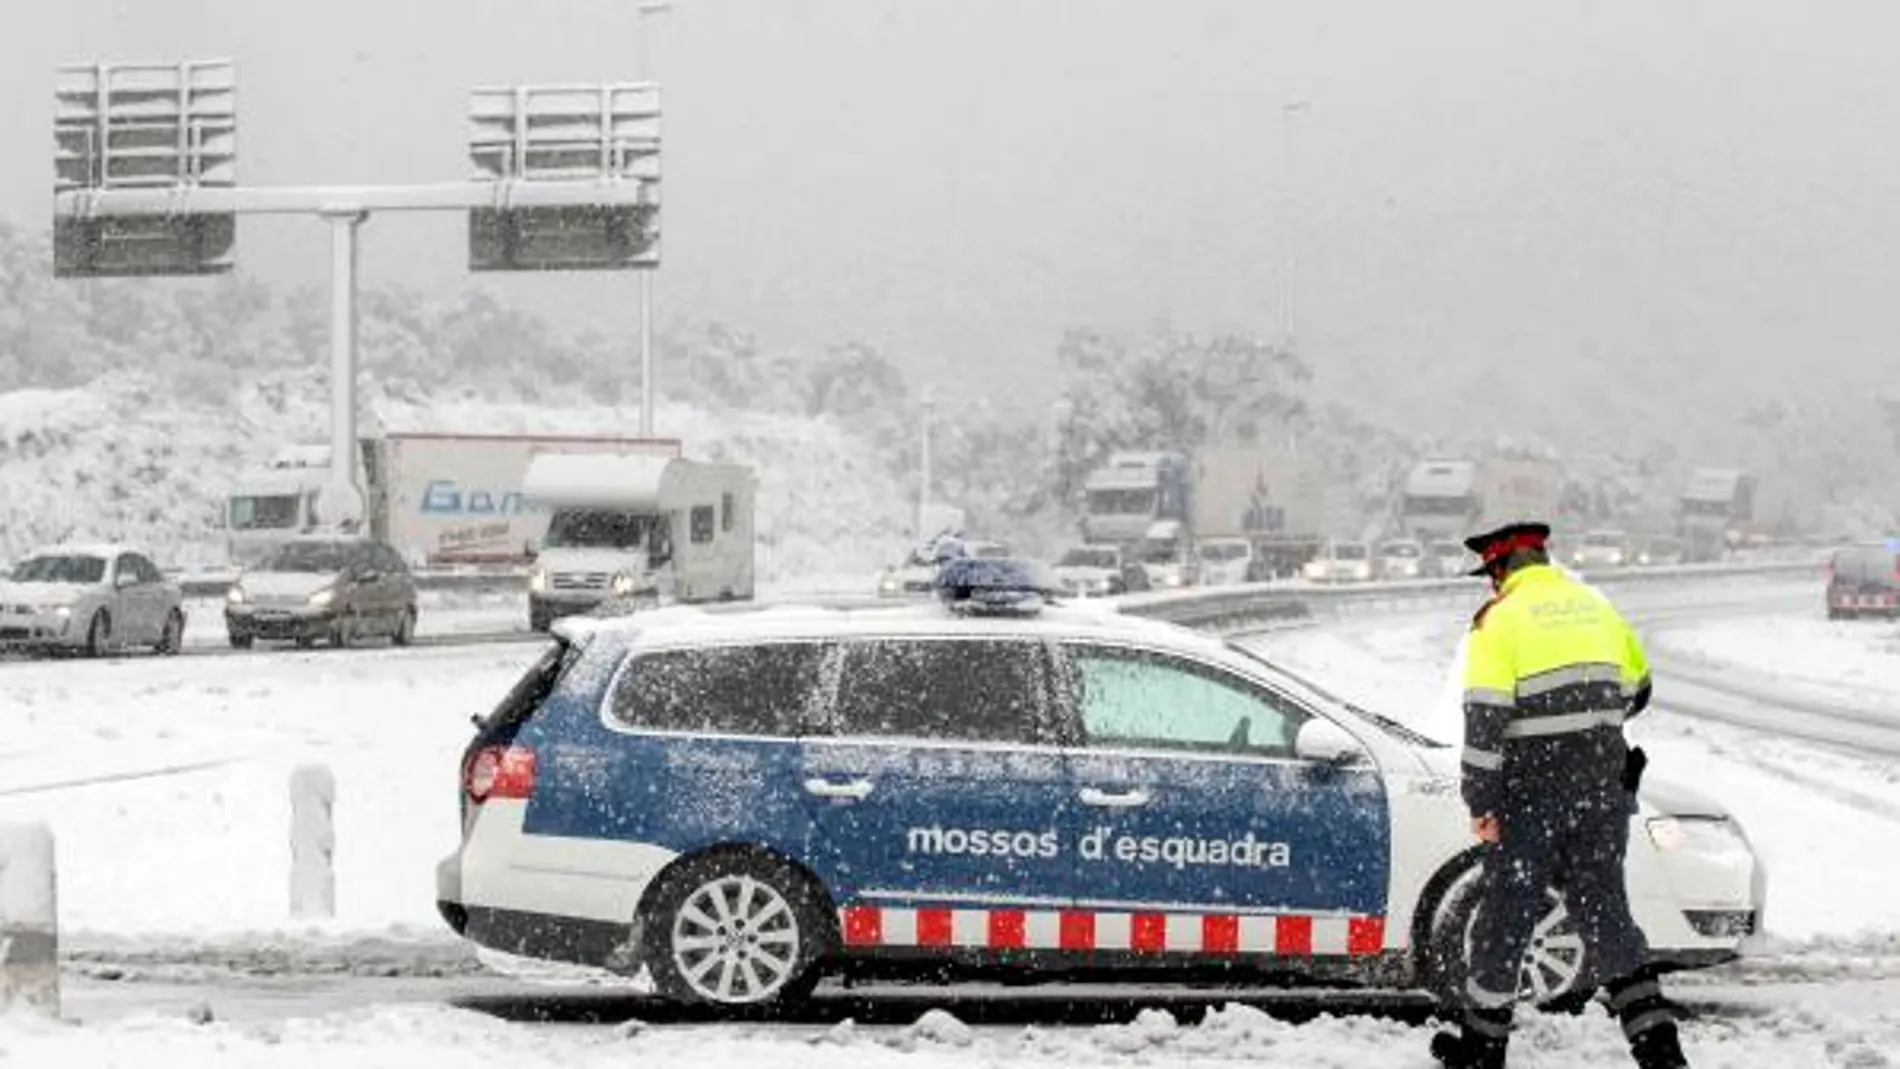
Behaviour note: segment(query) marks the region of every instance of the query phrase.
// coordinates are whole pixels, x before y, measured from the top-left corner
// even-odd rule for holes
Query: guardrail
[[[1299,582],[1258,583],[1212,588],[1194,588],[1127,595],[1116,601],[1121,612],[1203,629],[1225,630],[1363,608],[1383,611],[1455,602],[1477,606],[1488,589],[1483,579],[1462,577],[1446,579],[1322,585]],[[1741,579],[1787,577],[1818,574],[1819,564],[1813,561],[1768,561],[1623,569],[1582,573],[1587,582],[1608,590]]]
[[[1482,598],[1486,586],[1482,579],[1461,578],[1417,580],[1326,585],[1289,581],[1161,591],[1121,596],[1116,603],[1123,612],[1196,627],[1218,628],[1310,616],[1317,606],[1335,611],[1358,607],[1384,609]],[[1591,583],[1607,588],[1744,577],[1818,574],[1819,561],[1799,560],[1631,568],[1583,573]],[[522,569],[417,570],[413,573],[419,590],[498,592],[524,591],[528,572]],[[233,573],[176,576],[187,598],[223,597],[235,580]]]

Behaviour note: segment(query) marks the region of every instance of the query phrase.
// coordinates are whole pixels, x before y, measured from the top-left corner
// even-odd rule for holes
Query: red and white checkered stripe
[[[997,950],[1106,951],[1287,956],[1361,956],[1379,954],[1385,947],[1384,917],[1360,916],[1263,915],[927,908],[917,909],[856,905],[839,910],[845,948],[967,948]]]

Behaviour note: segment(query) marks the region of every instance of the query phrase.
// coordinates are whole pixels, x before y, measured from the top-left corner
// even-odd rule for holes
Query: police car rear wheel
[[[802,997],[815,982],[823,935],[810,886],[796,872],[761,858],[731,855],[694,862],[674,875],[656,903],[657,940],[648,965],[662,993],[679,1001],[715,1006],[756,1007]]]

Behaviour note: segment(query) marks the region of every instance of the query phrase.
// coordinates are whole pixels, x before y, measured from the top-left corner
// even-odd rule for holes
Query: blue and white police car
[[[462,844],[438,869],[439,911],[468,940],[509,953],[649,974],[664,997],[734,1010],[800,997],[830,971],[1008,971],[1031,977],[1212,973],[1235,982],[1342,982],[1445,993],[1458,989],[1480,860],[1457,789],[1457,752],[1347,703],[1221,639],[1080,605],[1002,616],[910,607],[665,610],[618,620],[565,620],[547,651],[480,726],[462,762]],[[1734,959],[1761,924],[1764,869],[1737,824],[1711,803],[1646,787],[1633,826],[1628,868],[1634,907],[1660,961],[1685,968]],[[1588,956],[1555,892],[1523,970],[1526,997],[1549,1006],[1594,990]]]

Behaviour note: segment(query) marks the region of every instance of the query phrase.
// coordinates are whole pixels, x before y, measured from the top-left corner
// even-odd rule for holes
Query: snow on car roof
[[[124,544],[116,543],[67,543],[37,549],[21,559],[54,556],[90,556],[111,559],[123,553],[138,553],[145,556],[144,551]]]
[[[572,634],[595,633],[654,643],[714,638],[723,641],[752,641],[770,639],[950,635],[1051,635],[1104,638],[1137,636],[1180,649],[1217,652],[1225,647],[1218,640],[1163,621],[1117,612],[1110,603],[1060,601],[1027,615],[968,616],[950,612],[935,601],[890,603],[853,601],[830,604],[818,603],[707,607],[673,607],[612,618],[568,618],[555,626]]]
[[[671,456],[595,454],[543,453],[533,458],[522,480],[523,497],[549,508],[603,506],[608,505],[652,509],[657,509],[670,472],[681,471],[688,462]]]

